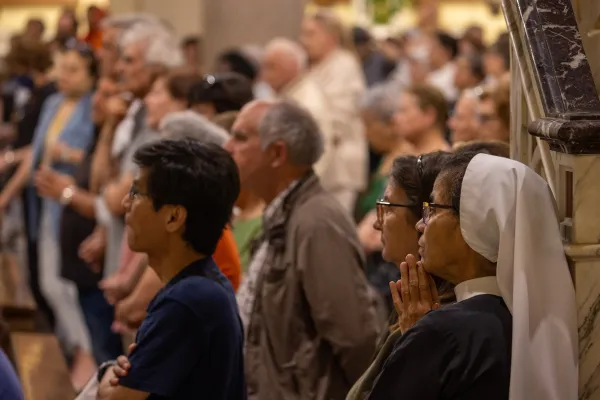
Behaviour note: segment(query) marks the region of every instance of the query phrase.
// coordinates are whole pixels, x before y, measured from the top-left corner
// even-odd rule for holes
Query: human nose
[[[129,211],[131,206],[131,197],[129,191],[124,197],[122,200],[121,204],[123,208],[127,211]]]
[[[424,233],[425,227],[426,226],[423,219],[420,219],[415,226],[416,230],[421,233]]]

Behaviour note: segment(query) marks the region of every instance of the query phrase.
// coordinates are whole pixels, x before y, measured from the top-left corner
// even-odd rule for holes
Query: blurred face
[[[394,121],[397,132],[404,138],[410,141],[416,140],[421,134],[434,125],[435,119],[435,112],[432,110],[424,110],[420,108],[417,97],[410,93],[405,92],[400,95],[399,107],[397,112],[394,117]]]
[[[38,41],[42,40],[43,31],[43,27],[38,23],[33,21],[29,21],[26,27],[26,29],[24,35],[27,40]]]
[[[372,149],[378,153],[385,154],[392,150],[393,146],[397,143],[399,138],[397,133],[394,128],[394,126],[391,122],[387,123],[383,121],[371,112],[367,111],[362,113],[362,118],[365,125],[367,138]]]
[[[187,65],[191,67],[196,68],[200,66],[200,58],[198,46],[194,44],[192,44],[183,47],[183,51],[186,62]]]
[[[408,254],[412,254],[416,256],[418,249],[418,233],[414,226],[417,219],[410,208],[400,206],[402,205],[411,205],[404,190],[390,181],[386,189],[382,200],[391,204],[390,206],[377,205],[378,218],[373,228],[381,232],[381,241],[383,245],[382,257],[388,262],[399,263],[403,262]]]
[[[257,106],[256,103],[252,103],[242,109],[232,128],[232,135],[225,145],[225,149],[231,154],[237,165],[240,173],[240,180],[242,187],[250,191],[258,192],[264,185],[266,180],[271,179],[270,173],[268,149],[262,150],[258,131],[258,127],[267,110],[266,107]]]
[[[479,139],[482,140],[498,140],[508,142],[510,137],[509,129],[505,127],[498,115],[496,110],[496,106],[493,100],[488,98],[480,101],[478,109],[478,118],[480,122]]]
[[[484,56],[484,67],[486,75],[489,75],[498,78],[500,78],[507,70],[504,59],[497,53],[492,51],[488,51]]]
[[[119,59],[118,38],[120,31],[117,29],[108,27],[103,31],[102,40],[102,45],[98,52],[98,57],[100,62],[102,75],[106,75],[113,76],[116,72],[116,65]]]
[[[268,84],[275,92],[279,92],[295,78],[299,72],[298,67],[291,56],[287,56],[280,51],[272,50],[266,53],[262,63],[261,74],[262,80]]]
[[[310,60],[313,62],[319,62],[328,54],[331,49],[335,48],[335,40],[330,33],[326,31],[322,25],[312,18],[305,18],[302,24],[300,38],[300,42],[307,52]]]
[[[58,35],[62,37],[76,34],[75,27],[72,15],[68,14],[63,14],[59,19],[57,26]]]
[[[101,78],[98,83],[97,87],[92,99],[92,119],[95,124],[100,125],[105,121],[107,112],[106,111],[106,103],[109,98],[117,94],[117,86],[115,82],[108,78]]]
[[[462,96],[456,104],[453,115],[448,121],[448,125],[452,133],[452,143],[471,141],[477,139],[481,128],[477,112],[478,103],[477,99],[464,96]]]
[[[443,67],[446,63],[450,61],[450,58],[447,51],[436,37],[432,37],[430,41],[430,63],[434,70]]]
[[[409,63],[409,70],[411,82],[413,84],[421,84],[426,82],[430,69],[427,63],[421,62],[410,58]]]
[[[60,61],[58,67],[58,86],[59,90],[67,95],[81,95],[92,89],[93,83],[93,79],[90,75],[89,68],[89,61],[84,58],[76,51],[67,51],[60,57]]]
[[[417,223],[417,230],[422,233],[418,242],[421,259],[424,268],[428,273],[447,280],[453,283],[457,283],[455,277],[461,273],[457,270],[466,264],[465,259],[472,251],[464,241],[460,228],[459,217],[453,209],[441,208],[451,204],[451,199],[448,188],[444,181],[444,173],[436,179],[432,196],[432,202],[428,211],[424,210],[424,218]],[[435,207],[437,205],[443,207]]]
[[[143,97],[151,87],[155,74],[153,68],[146,64],[144,56],[145,43],[135,43],[125,48],[117,64],[117,69],[120,79],[121,90],[131,92],[138,97]]]
[[[462,91],[463,90],[474,87],[480,83],[478,79],[472,72],[470,61],[465,57],[459,57],[456,62],[456,69],[454,81],[456,88]]]
[[[148,169],[142,167],[139,173],[134,180],[129,194],[124,197],[122,204],[126,212],[125,216],[126,232],[128,244],[132,251],[152,254],[158,252],[165,247],[168,242],[168,236],[169,230],[168,226],[172,211],[170,206],[163,206],[158,212],[154,209],[152,201],[148,194]]]
[[[154,83],[151,90],[144,99],[147,110],[147,123],[151,128],[156,129],[163,118],[169,113],[186,110],[187,106],[186,102],[174,99],[169,92],[166,86],[166,78],[158,78]]]

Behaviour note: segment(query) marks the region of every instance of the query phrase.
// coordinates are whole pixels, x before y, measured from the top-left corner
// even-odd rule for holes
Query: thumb
[[[132,343],[128,348],[128,355],[132,355],[131,354],[136,347],[136,343]]]

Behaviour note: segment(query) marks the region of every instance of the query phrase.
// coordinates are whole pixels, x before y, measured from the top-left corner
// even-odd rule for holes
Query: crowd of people
[[[190,398],[231,399],[429,399],[458,398],[571,400],[577,398],[577,343],[574,294],[560,240],[552,198],[542,178],[509,157],[509,39],[504,34],[491,46],[484,45],[482,28],[473,26],[460,38],[423,26],[379,42],[363,27],[346,28],[330,10],[320,10],[304,18],[299,39],[274,38],[262,47],[231,48],[213,60],[202,60],[200,38],[179,40],[170,26],[155,16],[142,14],[107,16],[97,8],[88,13],[90,34],[79,39],[74,13],[64,12],[54,41],[43,42],[44,25],[34,19],[13,40],[4,68],[0,171],[6,176],[0,194],[0,209],[5,217],[14,214],[27,239],[26,272],[40,313],[39,328],[53,331],[59,339],[70,368],[72,385],[84,396],[92,391],[98,399]]]

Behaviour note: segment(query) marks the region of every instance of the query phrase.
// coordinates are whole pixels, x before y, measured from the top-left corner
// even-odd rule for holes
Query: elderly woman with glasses
[[[436,179],[430,201],[423,202],[423,217],[418,223],[420,261],[417,266],[418,275],[409,277],[408,285],[402,286],[402,293],[418,296],[419,290],[427,286],[426,273],[437,276],[454,284],[457,303],[428,313],[417,321],[396,343],[369,395],[368,399],[385,399],[399,397],[408,399],[573,400],[577,398],[578,376],[577,329],[575,295],[560,237],[554,201],[546,182],[532,170],[518,162],[485,154],[461,152],[448,162]]]

